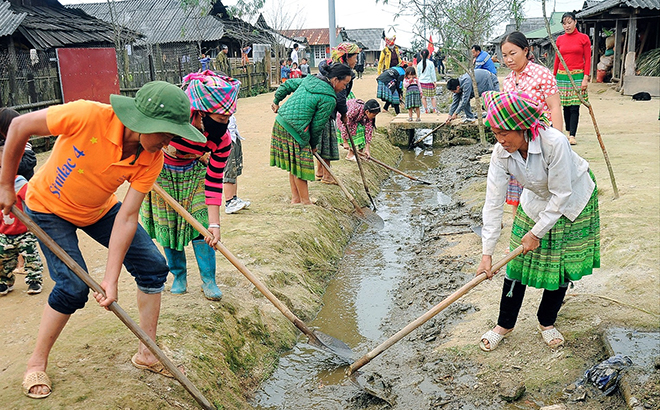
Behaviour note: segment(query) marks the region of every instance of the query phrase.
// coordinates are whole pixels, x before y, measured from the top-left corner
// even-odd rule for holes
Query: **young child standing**
[[[416,121],[421,122],[420,114],[421,116],[421,96],[418,79],[416,73],[415,67],[410,66],[405,69],[405,77],[403,83],[405,90],[405,106],[408,110],[409,116],[408,121],[413,121],[413,110],[416,114]]]
[[[42,290],[42,282],[43,265],[37,247],[37,240],[33,233],[28,231],[26,226],[11,213],[4,215],[0,223],[0,297],[12,291],[15,280],[15,276],[13,272],[17,265],[19,255],[23,255],[24,263],[25,281],[28,286],[27,294],[39,294]],[[15,191],[17,195],[16,206],[23,211],[23,203],[27,189],[27,179],[19,175],[15,179]],[[0,161],[3,151],[4,147],[0,147]]]
[[[237,178],[242,174],[243,166],[242,140],[245,139],[240,135],[238,130],[235,116],[231,115],[229,119],[228,130],[230,133],[232,141],[230,154],[227,161],[223,178],[223,192],[225,199],[225,214],[232,214],[249,207],[252,202],[241,199],[237,195]]]
[[[301,58],[301,63],[299,67],[301,71],[302,75],[303,78],[310,74],[310,68],[308,62],[309,61],[305,58]]]
[[[301,78],[302,76],[302,72],[298,67],[297,63],[293,61],[290,74],[290,78]]]
[[[281,64],[280,71],[281,83],[283,83],[289,78],[290,74],[290,67],[285,64],[285,60],[280,60],[280,66]]]

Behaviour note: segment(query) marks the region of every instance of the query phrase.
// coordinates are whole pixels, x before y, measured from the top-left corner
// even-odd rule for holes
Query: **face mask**
[[[208,135],[212,137],[216,137],[221,138],[226,132],[228,127],[228,123],[221,123],[214,120],[208,115],[202,118],[202,121],[204,129],[208,134]]]

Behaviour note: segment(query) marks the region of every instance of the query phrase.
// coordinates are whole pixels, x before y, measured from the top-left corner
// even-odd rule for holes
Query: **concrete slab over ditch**
[[[420,118],[421,122],[413,121],[408,121],[408,114],[406,112],[398,115],[391,120],[388,127],[388,138],[392,144],[403,148],[407,148],[411,142],[418,138],[442,125],[446,120],[448,115],[444,113],[438,114],[421,114]],[[479,133],[477,124],[463,124],[458,120],[454,120],[455,124],[447,124],[438,129],[433,132],[433,147],[444,147],[454,145],[466,145],[473,144],[479,141]],[[486,137],[490,142],[494,141],[494,137],[489,127],[486,127]]]
[[[630,410],[640,410],[660,407],[660,397],[648,397],[646,393],[651,389],[644,388],[649,383],[660,383],[660,336],[660,332],[648,332],[622,328],[609,328],[604,332],[602,337],[606,349],[609,355],[622,354],[632,358],[633,366],[626,370],[620,381],[619,387]]]

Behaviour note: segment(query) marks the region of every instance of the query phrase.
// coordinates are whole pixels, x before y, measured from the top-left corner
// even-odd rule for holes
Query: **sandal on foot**
[[[564,344],[565,340],[563,336],[555,327],[545,330],[544,331],[539,323],[538,327],[539,331],[540,331],[544,341],[548,346],[554,349],[559,347]],[[561,340],[555,343],[550,343],[554,340]]]
[[[45,372],[41,371],[35,371],[25,375],[22,385],[23,389],[23,393],[27,396],[34,399],[40,399],[48,397],[52,393],[51,383],[50,379]],[[30,393],[31,389],[36,386],[40,386],[42,385],[48,387],[48,393],[42,394]]]
[[[501,341],[507,335],[502,335],[492,330],[489,330],[481,337],[480,342],[480,347],[482,351],[489,352],[495,350]],[[486,347],[484,343],[484,339],[488,341],[490,347]]]
[[[570,146],[571,145],[576,145],[577,143],[576,138],[573,136],[569,136],[568,138]]]
[[[137,362],[136,358],[138,354],[137,353],[132,357],[131,361],[134,366],[139,369],[151,371],[151,372],[170,378],[174,378],[170,371],[159,361],[156,362],[150,365],[148,365]]]

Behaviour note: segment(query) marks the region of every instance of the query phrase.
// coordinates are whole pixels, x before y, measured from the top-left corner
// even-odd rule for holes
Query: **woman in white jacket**
[[[513,222],[510,245],[511,251],[522,244],[524,252],[508,264],[503,288],[497,325],[482,336],[480,346],[483,351],[492,351],[514,327],[527,285],[545,290],[537,314],[541,334],[546,344],[555,349],[564,343],[564,338],[554,325],[569,283],[592,273],[592,269],[600,267],[600,227],[596,184],[587,162],[573,151],[563,133],[549,126],[549,122],[538,105],[527,94],[516,92],[487,92],[483,95],[487,110],[486,125],[490,126],[498,141],[493,150],[488,173],[486,198],[483,210],[483,256],[476,273],[486,273],[491,278],[492,255],[501,231],[501,222],[509,178],[512,174],[524,187],[518,211]]]
[[[437,80],[435,67],[433,62],[429,58],[429,53],[428,49],[424,49],[420,52],[421,56],[421,60],[417,65],[417,70],[422,96],[422,103],[424,111],[422,112],[437,112],[436,103],[436,82]],[[428,109],[427,98],[431,99],[431,108]]]

